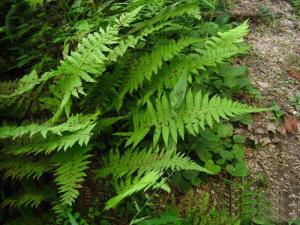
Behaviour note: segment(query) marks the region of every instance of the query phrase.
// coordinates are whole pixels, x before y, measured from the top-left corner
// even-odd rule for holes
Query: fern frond
[[[167,190],[169,189],[165,186],[167,186],[164,179],[160,182],[159,181],[162,175],[162,172],[154,171],[152,171],[141,177],[139,175],[132,179],[131,177],[127,177],[127,179],[122,181],[118,184],[118,195],[110,199],[106,204],[105,210],[108,210],[117,206],[117,204],[121,202],[124,199],[132,195],[133,194],[142,190],[146,190],[150,188],[161,188]]]
[[[140,151],[136,149],[132,150],[127,150],[122,156],[118,149],[111,151],[105,164],[96,173],[98,177],[106,177],[112,174],[114,178],[119,178],[123,176],[130,176],[138,171],[138,174],[142,174],[147,173],[151,171],[164,171],[170,168],[172,171],[185,170],[193,170],[205,172],[209,172],[204,168],[193,162],[190,158],[179,153],[176,154],[173,150],[161,150],[157,149],[155,150],[151,149],[144,149]]]
[[[227,45],[223,43],[228,43],[229,45],[236,44],[243,42],[243,37],[244,37],[248,34],[249,30],[249,25],[248,27],[247,20],[240,25],[230,30],[223,32],[218,32],[219,39],[218,37],[215,37],[211,39],[212,40],[206,42],[206,45],[209,46],[214,47],[224,45],[222,46],[226,46]]]
[[[137,44],[140,39],[142,39],[142,36],[137,37],[137,38],[131,35],[129,35],[125,40],[121,40],[117,46],[111,51],[107,57],[108,61],[112,62],[116,62],[118,58],[124,55],[127,51],[129,47],[134,48]]]
[[[172,18],[179,17],[187,15],[188,16],[196,19],[200,19],[201,18],[199,5],[199,1],[179,1],[179,2],[169,5],[160,10],[158,13],[152,15],[152,18],[136,24],[134,30],[136,31],[149,26],[153,26],[159,22],[164,22]]]
[[[49,163],[43,160],[31,160],[30,158],[26,157],[27,158],[23,157],[3,156],[5,157],[1,157],[0,164],[0,171],[4,171],[4,178],[10,178],[18,180],[25,178],[39,179],[45,172],[49,171],[50,168]]]
[[[141,8],[137,8],[131,12],[122,14],[118,19],[117,17],[113,26],[108,25],[105,30],[100,27],[99,31],[89,35],[81,40],[76,51],[74,51],[67,57],[65,61],[62,61],[56,72],[61,78],[58,84],[62,93],[61,99],[61,103],[52,120],[55,121],[60,117],[64,109],[68,117],[71,102],[71,96],[79,97],[79,94],[85,95],[82,86],[82,81],[91,82],[96,82],[94,78],[100,76],[105,71],[106,65],[110,60],[115,61],[119,56],[123,55],[129,46],[133,46],[138,42],[133,37],[129,36],[127,40],[121,41],[119,37],[119,31],[122,26],[128,26],[135,19]],[[121,44],[113,49],[111,47],[117,44]]]
[[[45,139],[41,138],[37,138],[37,140],[33,140],[27,144],[20,144],[10,145],[4,148],[3,151],[4,153],[12,155],[35,154],[43,153],[45,154],[49,154],[56,150],[62,150],[66,151],[69,148],[73,147],[76,143],[80,146],[86,146],[90,139],[93,134],[92,131],[96,125],[94,124],[86,127],[80,130],[70,133],[63,134],[62,136],[50,135]]]
[[[94,113],[96,114],[81,115],[79,114],[71,117],[64,123],[54,126],[48,123],[42,124],[31,124],[23,126],[6,126],[0,127],[0,139],[11,138],[17,138],[22,136],[26,134],[32,136],[35,134],[40,133],[45,139],[47,135],[47,133],[51,133],[57,135],[62,135],[62,132],[73,132],[84,129],[85,128],[94,124],[96,119],[98,115],[98,113]]]
[[[157,74],[163,63],[163,62],[168,61],[181,52],[183,49],[192,44],[203,41],[203,40],[199,38],[195,38],[185,37],[177,41],[177,42],[173,40],[169,40],[165,43],[159,45],[155,47],[151,53],[147,53],[142,56],[134,63],[129,72],[129,77],[127,83],[123,87],[120,94],[119,98],[119,102],[117,107],[120,108],[122,100],[127,92],[132,92],[142,85],[145,80],[151,80],[152,74]]]
[[[80,129],[76,130],[72,132],[66,132],[59,135],[60,136],[51,134],[45,139],[41,137],[32,138],[29,143],[25,144],[24,143],[18,144],[19,143],[9,145],[4,147],[2,151],[6,154],[14,155],[33,154],[38,154],[40,153],[49,154],[56,150],[62,150],[66,151],[67,149],[72,148],[76,143],[80,146],[87,146],[92,136],[92,135],[100,133],[104,129],[109,126],[117,122],[122,119],[127,118],[124,116],[119,116],[121,117],[101,118],[97,123],[93,122],[88,124]]]
[[[132,23],[137,20],[138,15],[143,7],[144,6],[141,6],[137,7],[129,12],[123,13],[120,17],[115,19],[115,26],[124,27],[129,27],[131,23]]]
[[[58,186],[59,192],[61,195],[61,203],[64,205],[72,205],[79,194],[78,190],[81,186],[80,182],[83,182],[86,175],[84,171],[88,168],[88,164],[90,163],[89,159],[92,155],[88,153],[90,149],[86,147],[75,147],[66,152],[60,152],[54,157],[53,161],[58,167],[55,172],[55,177],[56,175],[55,181]]]
[[[157,74],[158,70],[161,68],[163,61],[168,61],[178,54],[186,47],[194,43],[202,41],[202,39],[192,38],[182,38],[176,42],[173,40],[168,41],[156,47],[150,54],[146,54],[138,59],[134,66],[129,74],[128,88],[130,92],[134,91],[142,84],[145,79],[150,80],[153,74]]]
[[[267,109],[254,108],[247,105],[232,101],[225,98],[223,99],[218,96],[213,96],[210,100],[208,94],[203,95],[200,91],[193,95],[191,91],[188,91],[185,102],[184,102],[177,112],[173,110],[166,95],[163,95],[161,99],[157,99],[155,108],[149,100],[146,112],[138,112],[133,115],[133,117],[135,128],[131,136],[127,141],[126,146],[133,144],[135,147],[148,133],[153,126],[155,129],[153,140],[155,146],[162,135],[165,145],[168,145],[170,135],[176,144],[178,135],[184,140],[185,127],[191,135],[195,135],[198,133],[200,128],[204,130],[207,123],[212,128],[214,121],[218,123],[220,119],[228,119],[228,117],[232,117],[244,114],[263,111]]]
[[[146,89],[144,91],[143,96],[140,100],[139,103],[145,104],[150,97],[158,90],[164,90],[164,87],[171,88],[174,86],[172,81],[177,80],[182,73],[191,73],[197,75],[199,70],[205,70],[205,66],[215,66],[218,64],[222,64],[226,60],[239,54],[245,53],[248,48],[247,46],[238,46],[242,39],[248,32],[248,26],[246,22],[241,25],[235,28],[225,32],[219,32],[218,36],[212,37],[205,41],[204,48],[196,49],[199,54],[194,54],[194,53],[184,56],[178,56],[171,60],[170,64],[163,64],[158,77],[157,75],[157,79],[153,79]]]
[[[4,200],[1,205],[3,207],[8,207],[6,206],[13,208],[27,207],[36,208],[39,206],[42,201],[46,199],[46,196],[42,195],[41,193],[33,192],[25,192],[27,193],[23,193],[15,197],[9,198],[4,199]]]
[[[15,90],[9,93],[0,94],[0,101],[6,100],[7,99],[16,97],[28,92],[32,90],[33,88],[42,83],[45,82],[51,78],[54,77],[54,73],[50,72],[44,73],[39,79],[35,70],[31,71],[28,75],[26,75],[16,82],[15,87],[16,85]],[[1,92],[3,91],[2,89]]]

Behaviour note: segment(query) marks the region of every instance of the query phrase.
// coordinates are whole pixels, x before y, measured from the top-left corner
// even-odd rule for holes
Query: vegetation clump
[[[182,0],[178,1],[160,0],[96,1],[64,0],[60,1],[42,0],[18,1],[5,0],[0,3],[1,11],[1,43],[3,47],[0,59],[3,74],[0,85],[0,114],[1,118],[0,137],[0,167],[2,179],[1,184],[1,224],[41,224],[44,220],[48,224],[121,224],[119,219],[124,215],[125,224],[137,224],[138,217],[148,212],[139,206],[158,193],[171,192],[176,185],[186,188],[200,183],[214,174],[225,173],[238,177],[246,177],[248,172],[244,159],[243,145],[245,138],[234,133],[233,123],[248,124],[250,120],[249,114],[266,110],[232,100],[234,94],[252,91],[245,66],[234,65],[234,58],[246,53],[249,47],[243,41],[249,30],[247,22],[230,23],[228,15],[217,1]],[[88,201],[96,195],[98,205],[87,212],[83,208],[82,198]],[[214,205],[209,214],[221,221],[229,220],[226,216],[214,214]],[[143,220],[143,224],[167,224]],[[159,216],[169,218],[170,211]],[[239,219],[233,218],[234,224],[239,224]],[[116,218],[110,215],[114,208]]]

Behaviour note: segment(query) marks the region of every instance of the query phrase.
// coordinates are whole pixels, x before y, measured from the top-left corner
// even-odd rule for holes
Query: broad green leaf
[[[205,164],[205,168],[211,172],[212,174],[216,174],[220,173],[221,169],[222,168],[218,165],[214,164],[213,160],[208,160]]]
[[[226,168],[227,171],[233,176],[243,177],[247,176],[248,172],[247,166],[246,166],[245,162],[238,162],[235,166],[231,165],[227,165]]]

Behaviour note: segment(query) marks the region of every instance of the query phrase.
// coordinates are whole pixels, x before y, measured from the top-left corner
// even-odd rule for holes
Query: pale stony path
[[[238,5],[236,5],[236,10],[240,7],[247,8],[252,11],[257,11],[262,4],[268,7],[271,11],[281,16],[269,25],[260,20],[251,22],[251,32],[248,38],[248,42],[252,47],[250,54],[243,62],[249,66],[251,79],[255,87],[260,90],[264,98],[260,102],[261,105],[267,106],[271,105],[272,101],[276,102],[286,114],[294,115],[300,119],[299,114],[288,102],[288,96],[294,96],[300,89],[300,84],[287,75],[287,70],[296,68],[300,69],[300,26],[299,19],[292,14],[292,8],[288,2],[283,0],[262,0],[258,1],[240,0]],[[258,149],[247,154],[248,165],[251,167],[253,179],[259,173],[265,174],[267,179],[266,184],[266,192],[270,202],[272,217],[278,221],[285,221],[292,218],[300,218],[300,137],[299,133],[293,134],[286,134],[280,122],[272,120],[272,113],[268,113],[254,118],[254,125],[249,127],[248,135],[259,144]]]

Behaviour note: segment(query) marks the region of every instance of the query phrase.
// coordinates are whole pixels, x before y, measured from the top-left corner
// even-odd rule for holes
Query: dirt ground
[[[261,92],[263,98],[258,103],[263,106],[270,106],[275,102],[282,110],[286,114],[300,121],[299,112],[288,102],[289,96],[293,96],[300,91],[300,83],[289,75],[289,71],[300,71],[300,19],[293,14],[293,9],[288,1],[280,0],[238,0],[232,10],[236,12],[237,10],[242,9],[249,12],[253,12],[256,18],[250,18],[251,31],[247,41],[252,47],[249,56],[242,62],[249,66],[249,74],[254,86]],[[271,205],[272,218],[277,221],[286,221],[292,218],[300,218],[300,133],[293,130],[292,134],[288,134],[282,120],[275,119],[272,112],[263,115],[259,115],[254,119],[254,123],[248,127],[248,137],[254,141],[258,146],[256,150],[247,151],[246,157],[253,179],[259,174],[264,174],[266,177],[266,186],[265,190]]]
[[[263,191],[265,201],[262,214],[269,214],[271,220],[279,223],[300,218],[300,130],[299,126],[300,114],[289,101],[289,97],[296,95],[300,90],[300,17],[296,16],[293,8],[288,0],[231,0],[232,6],[230,12],[234,19],[242,21],[249,19],[250,31],[247,41],[251,47],[249,54],[238,62],[249,67],[249,76],[254,87],[260,92],[261,98],[248,101],[247,103],[263,107],[270,107],[275,104],[279,107],[277,119],[273,111],[258,114],[253,116],[253,123],[247,127],[236,128],[236,132],[244,134],[252,144],[245,148],[245,156],[250,172],[249,184],[242,184],[242,179],[235,179],[230,181],[223,175],[211,179],[196,189],[193,198],[200,198],[204,193],[208,192],[214,201],[224,203],[228,206],[232,214],[239,212],[238,205],[241,200],[241,186],[250,185],[250,191]],[[293,119],[295,128],[290,133],[284,121],[284,117]],[[190,202],[188,195],[184,195],[179,204]],[[298,80],[290,76],[291,71],[299,71]]]

